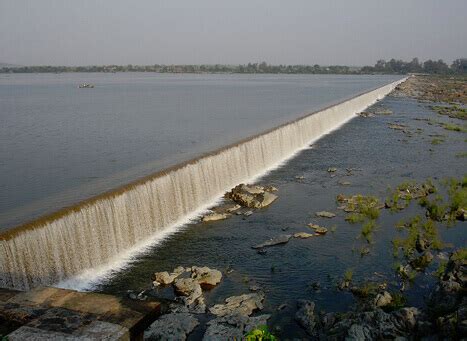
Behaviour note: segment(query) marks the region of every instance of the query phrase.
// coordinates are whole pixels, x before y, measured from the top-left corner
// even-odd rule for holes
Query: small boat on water
[[[94,85],[89,83],[83,83],[79,85],[78,88],[94,88]]]

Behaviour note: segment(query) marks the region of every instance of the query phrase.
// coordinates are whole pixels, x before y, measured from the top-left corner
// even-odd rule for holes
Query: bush
[[[258,326],[258,327],[254,329],[247,334],[245,336],[245,340],[248,341],[276,341],[277,339],[276,337],[269,332],[267,326]]]

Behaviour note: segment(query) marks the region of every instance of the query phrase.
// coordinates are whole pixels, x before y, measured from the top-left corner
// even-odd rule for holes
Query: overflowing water
[[[220,150],[97,197],[4,233],[0,237],[0,286],[28,289],[35,286],[54,283],[93,268],[98,268],[114,262],[120,258],[131,257],[131,251],[139,250],[162,234],[211,205],[227,190],[239,183],[250,181],[274,168],[317,139],[343,124],[370,105],[390,92],[400,81],[392,83],[271,130]]]
[[[0,232],[129,183],[140,178],[257,134],[368,90],[382,86],[398,79],[394,76],[341,75],[211,75],[135,73],[101,74],[66,73],[62,74],[0,74]],[[94,89],[78,89],[77,85],[86,82],[94,84]]]

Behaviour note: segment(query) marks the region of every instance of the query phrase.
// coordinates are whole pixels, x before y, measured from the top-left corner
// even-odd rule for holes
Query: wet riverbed
[[[194,223],[186,226],[140,257],[130,266],[116,274],[94,290],[125,295],[128,290],[143,290],[151,287],[151,274],[158,271],[170,271],[177,266],[207,266],[221,270],[225,274],[221,284],[205,294],[208,307],[230,296],[247,293],[252,285],[260,286],[266,294],[264,313],[272,314],[269,324],[271,330],[281,338],[307,337],[294,320],[297,299],[310,299],[316,303],[318,311],[347,311],[355,305],[355,299],[350,293],[336,290],[336,283],[348,269],[352,269],[354,282],[372,280],[389,283],[389,290],[400,290],[400,282],[393,269],[395,262],[391,240],[401,234],[394,227],[401,219],[425,214],[415,201],[406,209],[398,213],[382,210],[370,245],[360,236],[361,224],[351,225],[344,220],[346,213],[337,209],[336,196],[341,193],[348,195],[356,194],[375,195],[383,201],[388,195],[388,187],[394,187],[404,181],[413,180],[421,182],[431,178],[435,184],[447,177],[460,177],[465,174],[466,158],[460,156],[466,149],[466,134],[441,128],[436,122],[455,122],[456,120],[438,115],[430,109],[428,104],[409,99],[389,96],[375,105],[381,111],[393,113],[366,118],[357,117],[340,129],[326,136],[283,166],[263,178],[260,183],[277,186],[279,198],[270,208],[258,210],[248,217],[234,215],[228,220],[209,223]],[[324,236],[305,239],[291,239],[287,244],[268,248],[265,256],[250,247],[277,235],[310,232],[307,223],[317,223],[331,230]],[[430,273],[438,268],[439,260],[437,256],[425,274],[420,274],[404,293],[408,305],[421,306],[435,279]],[[441,238],[446,246],[445,250],[466,244],[465,222],[459,222],[450,227],[443,223],[437,223]],[[155,297],[172,298],[171,289],[160,289],[150,292]],[[330,219],[315,217],[315,212],[324,210],[337,213],[337,217]],[[189,336],[196,340],[203,335],[203,323]],[[406,125],[406,132],[389,128],[389,124]],[[368,245],[370,253],[362,257],[359,250]],[[327,171],[331,166],[338,169],[333,174]],[[283,310],[276,310],[282,304],[288,304]],[[341,182],[351,182],[344,187]],[[445,141],[433,143],[434,139]],[[318,282],[321,289],[315,290]]]

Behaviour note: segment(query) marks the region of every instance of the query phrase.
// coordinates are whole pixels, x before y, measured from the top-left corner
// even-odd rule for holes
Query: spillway
[[[9,230],[0,234],[0,287],[23,289],[52,284],[112,262],[117,258],[157,235],[218,200],[225,192],[239,183],[252,181],[291,157],[314,141],[345,123],[367,107],[390,92],[406,79],[402,79],[306,116],[263,133],[142,179],[135,182]]]

